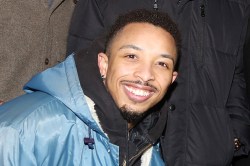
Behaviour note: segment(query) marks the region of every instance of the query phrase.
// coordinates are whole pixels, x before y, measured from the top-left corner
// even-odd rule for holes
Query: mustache
[[[148,82],[149,81],[144,82],[140,80],[133,81],[125,80],[121,82],[126,82],[124,83],[128,82],[127,83],[139,84],[137,85],[147,86],[152,88],[157,91],[158,89],[153,85]]]

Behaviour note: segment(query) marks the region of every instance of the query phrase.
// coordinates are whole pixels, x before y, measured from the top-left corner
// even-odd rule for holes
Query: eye
[[[125,57],[131,59],[136,59],[136,55],[132,54],[128,54],[130,55],[126,55]]]
[[[167,64],[163,62],[160,62],[157,64],[163,67],[168,69],[169,68],[168,64]]]

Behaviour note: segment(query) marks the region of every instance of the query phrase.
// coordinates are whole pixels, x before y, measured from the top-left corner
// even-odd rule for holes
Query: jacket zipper
[[[148,145],[139,151],[140,152],[130,158],[129,161],[129,162],[133,160],[133,159],[138,157],[139,156],[143,154],[141,153],[143,153],[153,145],[150,144]]]
[[[154,0],[153,8],[154,10],[158,10],[158,5],[157,0]]]
[[[203,0],[201,5],[200,6],[200,10],[201,24],[200,39],[199,38],[200,42],[200,55],[196,58],[198,58],[197,61],[198,59],[197,63],[198,61],[198,66],[202,67],[203,65],[204,57],[203,53],[204,55],[203,51],[204,41],[204,34],[205,18],[206,14],[205,9],[205,1]]]
[[[127,143],[126,152],[127,150],[126,154],[125,159],[122,165],[125,166],[129,166],[129,163],[134,159],[141,155],[143,154],[141,153],[143,153],[153,145],[150,144],[148,145],[142,149],[135,155],[130,158],[130,159],[128,158],[129,154],[129,143],[128,143]],[[129,141],[129,133],[128,126],[127,124],[126,129],[127,134],[126,136],[127,138],[126,137],[127,142],[130,142]]]
[[[201,17],[205,17],[205,5],[203,3],[200,7],[200,11]]]
[[[123,166],[128,166],[129,162],[128,155],[129,157],[128,153],[129,155],[129,142],[128,144],[129,140],[129,135],[128,124],[126,124],[126,133],[127,131],[126,137],[127,143],[126,150],[126,154],[123,164]]]

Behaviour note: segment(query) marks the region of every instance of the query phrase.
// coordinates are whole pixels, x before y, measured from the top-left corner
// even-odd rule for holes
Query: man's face
[[[127,114],[140,117],[142,115],[161,100],[164,96],[170,84],[173,82],[177,75],[177,73],[173,72],[176,59],[176,48],[174,38],[167,32],[161,28],[147,23],[131,23],[124,27],[113,40],[110,49],[110,55],[106,55],[103,53],[98,54],[98,63],[101,75],[104,75],[105,79],[105,84],[107,89],[113,98],[118,107]]]

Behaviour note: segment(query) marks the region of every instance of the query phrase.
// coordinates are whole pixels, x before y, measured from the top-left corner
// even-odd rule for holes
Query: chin
[[[141,120],[141,119],[145,117],[147,111],[139,111],[138,108],[131,108],[133,107],[126,105],[122,105],[124,106],[120,107],[121,114],[125,120],[129,123],[134,123],[134,124]]]

